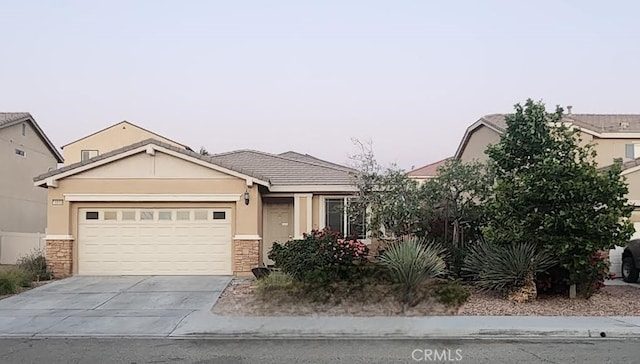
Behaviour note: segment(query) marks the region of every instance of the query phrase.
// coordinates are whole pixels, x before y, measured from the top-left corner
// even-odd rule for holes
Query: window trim
[[[357,198],[355,196],[335,195],[326,195],[324,196],[320,196],[319,213],[319,227],[323,230],[326,226],[326,200],[330,200],[343,199],[343,222],[345,227],[349,227],[349,217],[347,213],[347,204],[349,199]],[[358,239],[366,244],[371,244],[371,232],[368,228],[365,232],[365,239]],[[367,218],[367,224],[371,223],[370,222],[368,216]]]
[[[81,150],[81,161],[84,161],[98,156],[99,155],[99,151],[98,150],[88,149],[86,150]],[[83,158],[86,151],[89,155],[90,156],[86,159]],[[91,156],[91,152],[95,152],[95,155],[93,156]]]

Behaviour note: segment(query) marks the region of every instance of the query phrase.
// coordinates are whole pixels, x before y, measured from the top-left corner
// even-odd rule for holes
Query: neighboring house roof
[[[30,113],[24,112],[0,112],[0,129],[4,128],[24,122],[28,122],[33,128],[37,133],[40,138],[51,152],[58,162],[58,163],[62,163],[64,160],[60,153],[54,145],[49,139]]]
[[[416,178],[425,177],[432,177],[437,175],[437,171],[440,166],[444,165],[447,161],[451,159],[451,157],[449,157],[433,163],[414,169],[408,172],[407,171],[407,176]]]
[[[353,182],[352,174],[357,171],[339,165],[333,165],[333,163],[319,160],[314,162],[309,158],[304,158],[307,160],[297,159],[251,150],[239,150],[239,151],[217,154],[209,156],[214,163],[220,162],[267,176],[273,185],[351,185]]]
[[[186,156],[191,157],[258,180],[257,182],[269,186],[298,186],[302,185],[325,186],[344,186],[352,184],[352,174],[344,168],[331,167],[309,162],[296,160],[272,154],[249,150],[244,150],[207,156],[187,150],[153,139],[148,139],[143,141],[76,163],[45,173],[34,178],[34,182],[44,185],[47,179],[63,174],[67,176],[71,171],[93,164],[99,165],[100,162],[152,144]]]
[[[594,133],[600,136],[606,136],[608,134],[640,133],[640,114],[567,114],[563,116],[562,121],[576,126],[586,132]],[[482,117],[468,128],[465,132],[464,136],[456,152],[455,157],[459,157],[464,149],[472,133],[481,126],[485,126],[501,134],[506,130],[506,114],[490,114]]]
[[[125,120],[106,127],[93,133],[88,135],[66,144],[61,147],[62,150],[67,146],[88,138],[95,135],[100,133],[108,129],[113,127],[124,123],[134,127],[145,131],[153,135],[172,142],[173,143],[183,146],[187,150],[193,150],[188,146],[183,144],[175,141],[164,136],[158,134]]]

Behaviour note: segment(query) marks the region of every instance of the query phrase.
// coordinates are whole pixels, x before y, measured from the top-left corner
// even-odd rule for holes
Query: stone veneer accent
[[[55,278],[63,278],[72,275],[73,247],[73,240],[46,240],[46,251],[45,255],[48,268],[53,273]]]
[[[235,240],[233,247],[233,261],[234,273],[239,274],[244,274],[251,273],[251,269],[260,266],[260,240]]]

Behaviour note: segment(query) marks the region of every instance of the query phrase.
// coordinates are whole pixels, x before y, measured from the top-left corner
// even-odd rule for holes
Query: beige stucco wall
[[[0,178],[0,230],[15,232],[33,233],[38,232],[44,233],[46,225],[46,208],[47,194],[46,190],[33,186],[33,177],[46,172],[50,169],[55,169],[57,165],[57,160],[29,123],[25,121],[26,128],[24,137],[22,133],[22,123],[0,129],[0,170],[3,174]],[[25,157],[17,155],[15,149],[25,150]]]
[[[135,126],[126,122],[121,122],[95,134],[89,136],[85,138],[64,146],[63,153],[66,165],[72,164],[81,161],[81,150],[97,150],[100,155],[116,149],[126,146],[151,138],[182,148],[183,146],[172,141]]]
[[[476,130],[472,132],[467,143],[463,148],[460,158],[462,161],[466,162],[474,160],[482,161],[486,161],[489,157],[484,153],[489,144],[494,144],[500,141],[500,134],[494,130],[484,126],[479,126]]]
[[[141,153],[58,181],[58,188],[48,188],[48,235],[69,235],[76,236],[76,231],[72,223],[74,216],[71,203],[66,201],[61,205],[51,205],[52,199],[64,199],[64,194],[233,194],[242,195],[247,189],[250,194],[250,203],[246,206],[242,197],[235,205],[234,234],[245,235],[261,235],[259,222],[261,205],[259,192],[257,186],[247,187],[245,180],[222,173],[157,151],[154,156]],[[170,164],[167,159],[173,159]],[[110,175],[103,172],[108,170]]]
[[[625,145],[627,144],[640,143],[640,139],[603,139],[595,137],[592,141],[595,147],[597,154],[597,162],[599,166],[604,166],[612,164],[615,158],[625,158]]]

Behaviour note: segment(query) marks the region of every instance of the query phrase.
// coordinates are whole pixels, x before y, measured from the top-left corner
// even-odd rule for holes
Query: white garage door
[[[85,275],[223,275],[232,273],[231,209],[80,209],[78,223],[78,274]]]

